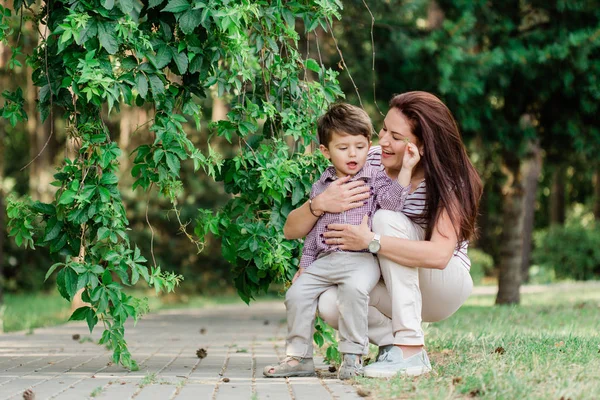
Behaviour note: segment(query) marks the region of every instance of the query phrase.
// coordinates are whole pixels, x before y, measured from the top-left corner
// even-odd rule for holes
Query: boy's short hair
[[[331,140],[334,132],[343,133],[355,136],[363,135],[370,141],[372,135],[373,129],[372,123],[367,113],[361,108],[345,103],[338,103],[330,106],[326,113],[318,119],[318,135],[319,143],[327,147]]]

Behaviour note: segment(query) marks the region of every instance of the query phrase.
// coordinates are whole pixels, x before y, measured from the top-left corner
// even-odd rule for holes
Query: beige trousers
[[[287,291],[285,303],[287,311],[288,335],[286,342],[286,355],[311,359],[313,355],[313,336],[314,322],[318,299],[321,294],[332,287],[337,288],[336,295],[340,300],[340,306],[336,311],[335,327],[339,329],[339,349],[341,353],[367,354],[369,341],[367,334],[368,328],[367,318],[369,305],[369,294],[380,279],[380,271],[376,257],[369,253],[335,252],[319,258],[306,269]]]
[[[377,345],[399,344],[404,345],[424,345],[424,336],[421,325],[422,321],[435,322],[449,317],[464,303],[472,291],[473,283],[468,271],[457,257],[453,257],[445,269],[441,270],[426,268],[404,267],[384,257],[379,256],[382,279],[370,294],[368,317],[368,335],[371,342]],[[423,240],[425,231],[402,213],[384,210],[380,210],[375,215],[373,221],[373,230],[383,236],[390,236],[414,240]],[[320,316],[329,324],[337,329],[338,310],[342,301],[338,296],[335,288],[331,288],[320,296],[318,307]]]

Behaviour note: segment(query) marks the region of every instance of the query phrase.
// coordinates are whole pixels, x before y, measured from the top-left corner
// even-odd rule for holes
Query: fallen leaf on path
[[[23,394],[23,399],[26,400],[35,400],[35,394],[31,389],[27,389]]]
[[[362,397],[367,397],[371,395],[371,391],[362,387],[359,387],[357,390],[357,394]]]
[[[202,359],[206,357],[207,355],[207,351],[203,348],[201,348],[197,350],[196,354],[198,358]]]
[[[80,334],[73,334],[72,337],[73,340],[79,340],[80,338]]]

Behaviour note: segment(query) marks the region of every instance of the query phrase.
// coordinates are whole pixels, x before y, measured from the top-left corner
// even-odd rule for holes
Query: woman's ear
[[[330,160],[331,158],[328,148],[322,144],[319,147],[319,148],[321,152],[326,158]]]
[[[421,157],[424,155],[424,147],[425,146],[421,145],[417,148],[419,149],[419,153]]]

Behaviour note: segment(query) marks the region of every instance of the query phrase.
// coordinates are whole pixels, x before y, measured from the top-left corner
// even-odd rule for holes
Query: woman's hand
[[[411,171],[417,165],[420,160],[421,156],[418,147],[414,143],[410,142],[406,145],[404,153],[402,168]]]
[[[364,200],[368,199],[370,195],[370,186],[360,179],[352,182],[348,182],[351,177],[347,176],[338,179],[331,183],[324,192],[314,198],[312,202],[312,207],[314,211],[321,213],[323,212],[338,213],[362,206]]]
[[[374,234],[368,227],[368,216],[365,215],[360,225],[340,224],[328,224],[328,231],[323,234],[326,239],[326,244],[332,245],[341,250],[359,251],[368,248],[369,243],[373,240]]]

